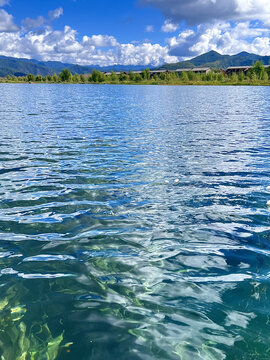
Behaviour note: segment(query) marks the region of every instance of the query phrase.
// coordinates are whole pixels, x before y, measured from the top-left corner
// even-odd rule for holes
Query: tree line
[[[192,71],[184,71],[180,74],[177,72],[164,72],[151,76],[150,70],[146,68],[145,70],[140,73],[135,73],[131,71],[127,73],[122,72],[119,74],[112,72],[106,75],[100,71],[94,70],[88,75],[84,75],[72,74],[69,69],[65,69],[57,75],[58,74],[44,76],[29,74],[26,76],[14,77],[16,76],[9,76],[1,80],[4,82],[55,83],[70,83],[83,84],[87,83],[126,84],[151,84],[155,85],[164,84],[219,84],[259,84],[268,85],[270,77],[270,68],[265,68],[263,62],[257,61],[249,70],[246,74],[243,72],[228,74],[221,70],[212,70],[208,73],[195,73]]]

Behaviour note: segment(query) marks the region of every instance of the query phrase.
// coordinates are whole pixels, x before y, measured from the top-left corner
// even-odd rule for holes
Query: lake
[[[270,359],[270,210],[266,204],[270,197],[267,187],[270,183],[270,87],[202,87],[90,85],[58,85],[0,84],[0,311],[1,315],[0,352],[2,359],[67,360],[255,360]]]

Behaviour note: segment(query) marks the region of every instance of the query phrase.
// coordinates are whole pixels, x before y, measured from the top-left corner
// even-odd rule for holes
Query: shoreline
[[[256,84],[250,83],[210,83],[212,82],[206,83],[158,83],[160,84],[152,83],[97,83],[85,83],[63,82],[36,82],[32,83],[26,82],[6,81],[8,82],[0,82],[0,84],[4,84],[31,85],[93,85],[98,86],[102,85],[129,86],[238,86],[243,87],[247,86],[248,87],[252,86],[257,87],[269,87],[270,83],[254,83]]]
[[[0,83],[13,83],[36,84],[91,84],[100,85],[104,84],[111,85],[140,85],[193,86],[270,86],[270,67],[265,67],[262,62],[257,61],[247,72],[240,71],[227,74],[222,69],[215,71],[212,69],[207,72],[183,71],[179,73],[176,71],[157,73],[151,75],[151,71],[147,68],[140,73],[126,72],[114,73],[116,72],[105,73],[95,70],[90,74],[72,74],[69,69],[64,69],[61,73],[47,76],[29,74],[22,76],[5,76],[0,79]]]

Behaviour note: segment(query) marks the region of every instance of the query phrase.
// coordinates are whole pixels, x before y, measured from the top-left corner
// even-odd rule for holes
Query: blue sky
[[[131,41],[140,41],[146,38],[156,42],[165,42],[160,31],[148,33],[145,32],[145,28],[150,24],[155,26],[158,31],[163,21],[163,16],[158,9],[149,8],[141,6],[138,1],[130,0],[102,0],[98,1],[80,0],[75,1],[71,0],[48,0],[44,1],[24,0],[11,0],[12,7],[6,7],[6,9],[11,11],[18,23],[28,17],[34,19],[41,15],[45,15],[53,9],[61,7],[64,13],[58,20],[54,22],[54,28],[60,30],[67,24],[78,31],[78,36],[97,34],[107,34],[112,35],[117,38],[120,43],[128,43]]]
[[[211,50],[215,50],[225,54],[232,54],[242,51],[247,51],[260,54],[270,54],[270,0],[97,0],[48,0],[44,1],[30,0],[0,0],[0,54],[10,56],[29,58],[35,58],[39,60],[55,60],[82,64],[111,65],[115,64],[150,65],[157,65],[167,62],[174,62],[192,57]]]

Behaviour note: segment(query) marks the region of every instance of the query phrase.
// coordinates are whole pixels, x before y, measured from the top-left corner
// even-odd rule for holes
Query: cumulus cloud
[[[91,45],[97,47],[114,47],[118,45],[119,45],[115,37],[107,35],[94,35],[90,37],[86,36],[83,37],[83,45]]]
[[[143,4],[159,8],[163,13],[167,19],[171,19],[173,22],[178,23],[184,20],[189,24],[194,25],[219,21],[234,21],[257,20],[263,21],[265,23],[270,24],[270,0],[139,0]]]
[[[215,50],[225,54],[234,54],[243,51],[253,52],[264,55],[270,55],[269,41],[270,13],[270,0],[139,0],[142,4],[151,6],[161,10],[165,17],[165,21],[162,27],[162,32],[173,32],[177,30],[177,24],[186,24],[187,28],[176,36],[167,39],[167,45],[169,48],[169,54],[183,59],[198,55],[211,50]]]
[[[60,17],[63,13],[63,8],[58,8],[49,12],[47,17],[40,16],[35,19],[27,18],[23,20],[21,30],[14,24],[12,15],[8,14],[5,10],[0,9],[0,53],[3,55],[24,58],[33,58],[46,61],[50,60],[74,63],[85,65],[93,64],[103,66],[119,64],[128,65],[150,65],[155,66],[167,62],[177,61],[177,58],[168,54],[169,50],[168,46],[162,46],[158,44],[152,44],[146,41],[139,43],[120,44],[115,37],[108,35],[103,35],[99,34],[90,36],[83,36],[82,40],[78,39],[77,31],[66,25],[63,31],[55,30],[50,26],[52,21]]]
[[[1,9],[0,10],[0,32],[15,32],[19,30],[18,26],[14,23],[13,16],[6,12],[5,10]]]
[[[196,30],[192,30],[190,29],[183,31],[177,36],[167,39],[168,46],[169,46],[171,55],[183,57],[191,57],[213,50],[217,51],[222,54],[234,54],[243,51],[245,51],[262,55],[270,54],[270,38],[269,40],[270,30],[266,27],[254,27],[248,22],[242,22],[235,24],[228,22],[223,22],[216,24],[203,24],[198,26]]]
[[[129,44],[121,44],[119,51],[119,55],[116,63],[124,64],[126,65],[130,64],[135,65],[148,65],[157,66],[165,62],[175,62],[179,59],[177,57],[169,55],[167,47],[163,47],[158,44],[144,43],[140,45],[136,46]]]
[[[30,31],[26,33],[0,33],[0,52],[2,55],[26,58],[33,58],[46,61],[50,60],[74,63],[85,65],[93,64],[103,66],[118,64],[129,65],[148,65],[157,66],[165,62],[176,62],[177,58],[168,54],[169,50],[168,46],[162,46],[158,44],[142,43],[144,44],[119,44],[114,37],[106,35],[93,35],[92,37],[84,36],[81,42],[77,38],[77,32],[68,26],[66,26],[63,31],[56,31],[48,27],[37,31]]]
[[[161,29],[164,32],[175,32],[178,28],[178,24],[176,24],[172,22],[170,21],[172,20],[165,20],[165,21]]]

